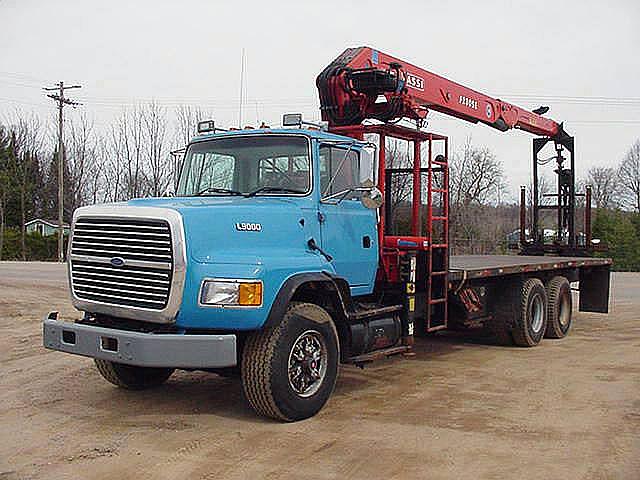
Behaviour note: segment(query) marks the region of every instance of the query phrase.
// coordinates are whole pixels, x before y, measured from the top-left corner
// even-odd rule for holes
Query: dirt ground
[[[546,340],[533,350],[485,345],[473,337],[449,334],[418,341],[415,358],[389,358],[363,370],[343,366],[333,398],[317,417],[296,424],[283,424],[258,418],[243,401],[239,382],[204,373],[177,372],[163,388],[144,392],[128,392],[113,387],[100,377],[90,359],[44,350],[41,339],[41,319],[49,309],[59,309],[67,319],[77,315],[69,303],[63,267],[53,264],[0,263],[0,479],[221,479],[293,478],[300,479],[387,478],[560,479],[640,479],[640,274],[614,274],[612,312],[609,316],[577,313],[571,335],[563,340]]]

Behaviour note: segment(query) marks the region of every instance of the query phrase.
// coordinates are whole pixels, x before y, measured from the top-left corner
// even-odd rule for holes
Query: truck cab
[[[184,328],[211,328],[253,330],[263,325],[278,294],[287,280],[299,274],[328,274],[344,281],[352,295],[366,295],[373,291],[378,261],[376,213],[361,203],[363,181],[372,180],[372,158],[359,141],[323,132],[302,130],[268,130],[223,132],[198,137],[187,147],[176,197],[165,200],[135,200],[131,205],[170,208],[180,213],[186,237],[187,273],[181,307],[177,313],[176,324]],[[257,281],[255,304],[243,305],[244,298],[235,299],[230,282]]]

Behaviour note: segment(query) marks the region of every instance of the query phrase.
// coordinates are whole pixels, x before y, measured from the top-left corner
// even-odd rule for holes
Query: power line
[[[47,105],[43,103],[38,103],[25,101],[21,100],[5,98],[0,97],[0,101],[6,101],[4,102],[19,104],[36,106],[41,107],[43,107]]]
[[[640,124],[640,120],[572,120],[566,121],[570,123],[581,124]]]
[[[24,83],[11,80],[7,80],[0,78],[0,83],[13,86],[23,87],[28,88],[32,88],[36,87],[35,83],[31,84]]]
[[[63,174],[64,176],[63,161],[64,156],[63,133],[63,110],[65,106],[72,106],[73,108],[82,104],[66,98],[64,94],[65,90],[81,88],[80,85],[65,86],[61,80],[56,87],[42,87],[46,91],[57,91],[57,94],[47,94],[47,96],[57,102],[58,110],[58,223],[58,259],[61,263],[64,262],[64,223],[63,219],[64,189]]]
[[[21,81],[28,81],[41,83],[46,82],[46,80],[29,75],[25,74],[18,73],[12,72],[0,71],[0,76],[2,76],[20,80]]]
[[[564,123],[577,124],[640,124],[640,119],[610,119],[592,120],[564,119]],[[444,121],[460,123],[459,119],[453,117],[449,117],[439,113],[435,112],[439,116],[432,116],[427,119],[430,121],[438,120],[436,121],[444,120]],[[473,124],[466,124],[470,126]]]
[[[531,98],[560,99],[581,100],[585,100],[622,101],[629,101],[640,102],[640,97],[619,97],[597,96],[583,96],[561,95],[548,95],[526,94],[509,94],[508,97],[516,98]]]

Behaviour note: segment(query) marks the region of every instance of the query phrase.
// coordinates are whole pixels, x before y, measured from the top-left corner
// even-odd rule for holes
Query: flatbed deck
[[[595,266],[611,265],[611,259],[582,257],[523,256],[517,255],[460,255],[450,257],[449,268],[449,280],[456,281],[467,279],[494,277],[526,272]]]

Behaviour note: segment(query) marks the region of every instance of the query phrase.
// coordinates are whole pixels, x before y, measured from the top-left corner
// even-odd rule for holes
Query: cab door
[[[378,265],[377,222],[376,211],[365,208],[361,203],[359,192],[349,192],[342,196],[327,198],[361,184],[361,178],[372,176],[361,170],[365,162],[361,162],[361,152],[343,147],[328,145],[321,145],[319,151],[320,186],[321,200],[319,206],[319,212],[321,236],[321,245],[324,251],[333,257],[332,264],[337,275],[347,280],[350,285],[352,296],[372,293]]]

